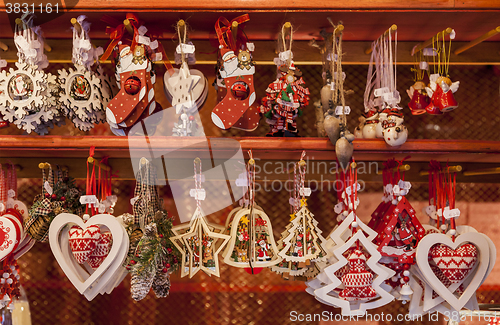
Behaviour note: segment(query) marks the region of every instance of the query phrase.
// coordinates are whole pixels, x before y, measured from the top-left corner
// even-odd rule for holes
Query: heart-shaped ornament
[[[52,222],[49,231],[49,241],[51,249],[57,261],[68,278],[81,294],[84,294],[89,301],[102,292],[106,291],[109,287],[110,282],[115,281],[118,273],[122,271],[122,264],[126,257],[129,243],[125,228],[115,217],[107,214],[96,215],[90,218],[86,223],[77,215],[66,213],[62,213],[55,218]],[[105,227],[110,231],[113,241],[108,255],[101,264],[95,271],[91,272],[85,269],[77,262],[72,253],[69,243],[69,233],[68,228],[75,225],[84,228],[93,225]]]
[[[466,278],[467,276],[477,263],[478,254],[477,249],[473,244],[468,243],[462,245],[456,249],[453,249],[445,245],[441,244],[434,245],[429,251],[429,255],[437,266],[442,272],[445,277],[452,283],[456,283]]]
[[[0,260],[4,260],[8,256],[11,254],[18,245],[21,238],[21,230],[19,225],[19,221],[13,216],[8,214],[6,214],[0,217]]]
[[[88,260],[89,256],[93,253],[101,237],[100,228],[96,225],[91,225],[86,227],[73,226],[69,231],[69,242],[73,255],[80,265],[81,264]]]
[[[101,237],[97,244],[95,249],[89,257],[87,262],[94,270],[97,269],[104,260],[108,255],[112,244],[112,237],[110,232],[104,232],[106,233],[101,233]]]
[[[488,270],[490,254],[489,244],[482,234],[470,232],[460,235],[453,240],[444,234],[429,234],[422,238],[417,247],[416,256],[417,264],[426,282],[431,286],[434,291],[438,294],[456,310],[460,310],[469,301],[483,281],[485,275]],[[455,250],[465,244],[471,244],[476,247],[478,255],[475,270],[472,271],[466,279],[471,281],[466,286],[464,293],[458,297],[454,295],[455,288],[450,290],[436,277],[429,263],[429,258],[430,250],[437,244],[441,244],[447,246],[453,250]],[[452,285],[457,285],[457,282]]]

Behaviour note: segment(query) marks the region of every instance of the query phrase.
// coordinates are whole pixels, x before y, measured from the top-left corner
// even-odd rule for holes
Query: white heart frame
[[[461,310],[474,294],[481,284],[488,269],[489,263],[489,244],[482,234],[470,232],[457,236],[454,241],[445,234],[430,234],[423,237],[417,246],[416,257],[416,262],[425,280],[432,288],[440,296],[456,310]],[[429,264],[428,257],[430,248],[437,244],[443,244],[455,250],[464,243],[470,243],[475,245],[479,253],[478,265],[471,281],[460,298],[455,297],[453,293],[441,283],[434,274]]]
[[[121,274],[123,270],[120,269],[127,255],[129,244],[129,239],[124,227],[114,216],[107,214],[103,214],[95,215],[85,222],[77,215],[66,213],[62,213],[55,217],[50,226],[49,231],[49,242],[52,252],[63,271],[78,291],[86,297],[90,301],[100,293],[109,291],[109,282],[116,283],[116,273]],[[72,255],[71,249],[69,245],[69,235],[68,230],[72,225],[76,225],[82,228],[92,225],[103,225],[107,227],[111,233],[113,240],[112,246],[108,255],[99,267],[92,274],[78,264]]]

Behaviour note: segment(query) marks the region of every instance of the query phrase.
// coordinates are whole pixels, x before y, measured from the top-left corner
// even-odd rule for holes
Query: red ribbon
[[[250,20],[248,13],[243,15],[239,16],[230,21],[223,17],[221,17],[216,21],[215,28],[216,32],[219,42],[219,44],[236,52],[236,51],[241,43],[246,42],[247,38],[244,34],[240,25]],[[231,29],[233,21],[238,23],[238,29],[237,34],[234,38]]]
[[[123,22],[116,25],[117,21],[113,18],[108,16],[104,16],[101,20],[111,25],[115,25],[115,27],[106,27],[106,33],[110,35],[111,41],[106,50],[103,54],[100,59],[102,61],[106,60],[110,56],[114,49],[122,39],[124,37],[126,28]],[[138,34],[139,19],[133,14],[129,13],[125,15],[129,21],[132,28],[134,32],[132,36],[132,40],[130,48],[132,52],[137,44],[136,37]]]
[[[87,168],[86,189],[86,195],[95,195],[96,193],[96,185],[95,166],[95,159],[92,165],[92,171],[91,175],[90,172],[89,163],[87,159]],[[93,158],[95,151],[95,146],[91,146],[89,153],[89,157]],[[96,214],[95,213],[95,208],[92,208],[92,215]],[[86,206],[86,213],[88,213],[88,203]]]

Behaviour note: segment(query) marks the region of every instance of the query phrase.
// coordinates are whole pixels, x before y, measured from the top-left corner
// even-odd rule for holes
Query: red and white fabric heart
[[[81,264],[87,262],[94,270],[98,268],[102,262],[107,256],[111,247],[112,237],[109,232],[101,233],[100,227],[96,225],[92,225],[83,229],[78,226],[73,226],[69,231],[69,242],[72,253],[78,263]]]

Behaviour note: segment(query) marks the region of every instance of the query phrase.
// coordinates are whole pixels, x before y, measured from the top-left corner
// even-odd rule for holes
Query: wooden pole
[[[395,32],[397,30],[397,26],[398,25],[394,24],[379,37],[381,37],[389,33]],[[369,48],[365,50],[365,54],[371,54],[372,50],[371,46],[370,48]]]
[[[233,21],[231,27],[231,29],[233,41],[236,45],[237,38],[238,24],[238,22],[234,21]]]
[[[87,158],[88,163],[94,163],[94,161],[96,165],[102,169],[108,171],[111,169],[110,167],[104,164],[102,164],[92,157],[88,157],[88,160]]]
[[[454,54],[457,55],[484,41],[500,33],[500,26],[499,26],[494,29],[488,32],[476,39],[461,47],[454,51]]]
[[[408,164],[406,164],[399,167],[399,171],[405,172],[403,171],[409,171],[410,169],[410,165]],[[395,167],[391,169],[392,172],[396,172],[398,171],[398,167]],[[383,174],[383,170],[379,170],[377,173],[377,175],[381,175]]]
[[[412,56],[433,43],[433,41],[434,37],[426,41],[416,45],[412,50],[411,53]],[[453,29],[449,27],[443,31],[439,33],[436,34],[436,36],[440,36],[444,31],[444,35],[448,35],[452,33]]]
[[[75,28],[76,32],[80,34],[82,31],[81,25],[78,22],[76,18],[71,18],[71,20],[70,21],[74,28]]]
[[[457,165],[455,166],[449,166],[449,168],[448,169],[444,169],[440,171],[440,173],[444,173],[451,172],[449,173],[457,172],[461,172],[463,168],[462,167],[461,165]],[[429,171],[420,171],[419,175],[422,176],[424,176],[429,175]]]
[[[8,45],[4,44],[6,43],[0,42],[0,49],[2,49],[4,51],[8,51],[9,48]]]
[[[495,167],[497,168],[490,168],[477,170],[471,171],[466,171],[462,174],[465,176],[469,176],[486,175],[500,174],[500,167]]]
[[[125,19],[123,22],[124,25],[128,33],[132,36],[134,36],[134,30],[129,20],[130,19]]]

